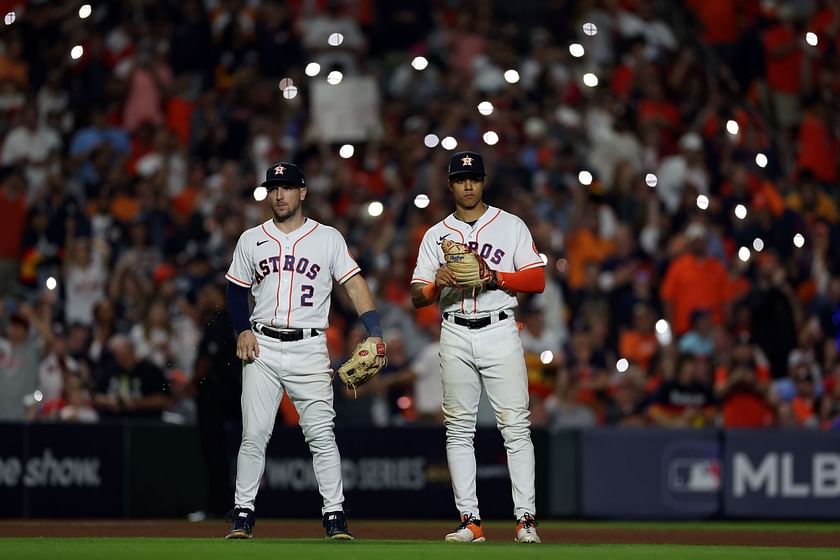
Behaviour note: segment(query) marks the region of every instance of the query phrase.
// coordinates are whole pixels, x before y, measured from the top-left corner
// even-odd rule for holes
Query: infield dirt
[[[559,544],[666,544],[805,547],[840,547],[840,532],[818,532],[775,530],[771,531],[726,529],[677,529],[594,527],[559,527],[555,525],[551,527],[542,526],[537,528],[544,543]],[[196,523],[172,520],[0,520],[0,537],[132,537],[223,538],[229,525],[223,521],[207,521]],[[453,529],[452,523],[428,522],[351,520],[350,527],[358,539],[373,540],[442,540],[444,535]],[[258,519],[254,538],[323,538],[323,532],[319,520],[301,521]],[[485,526],[485,534],[490,542],[512,542],[514,524],[508,528],[497,526]]]

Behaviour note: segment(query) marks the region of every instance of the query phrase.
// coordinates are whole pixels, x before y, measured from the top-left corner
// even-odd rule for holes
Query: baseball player
[[[305,217],[301,207],[308,194],[304,175],[295,164],[280,162],[267,169],[264,183],[273,218],[246,231],[239,238],[228,273],[227,304],[237,332],[236,354],[243,362],[241,403],[243,428],[238,458],[232,527],[226,539],[251,539],[255,522],[255,500],[265,464],[265,449],[271,435],[281,397],[286,392],[298,411],[302,430],[313,457],[314,473],[323,499],[322,520],[328,539],[351,540],[343,510],[343,489],[339,451],[335,442],[332,376],[324,331],[327,326],[333,280],[344,286],[370,337],[383,346],[380,322],[370,291],[341,234],[335,229]],[[254,296],[255,306],[249,315],[248,290]]]
[[[447,454],[456,505],[462,522],[444,540],[458,542],[480,542],[485,541],[476,493],[476,465],[473,442],[479,401],[483,387],[486,391],[505,443],[516,520],[515,543],[539,543],[535,518],[535,458],[530,433],[528,384],[523,351],[513,310],[517,303],[514,292],[542,292],[545,286],[544,265],[525,223],[519,217],[484,203],[485,171],[481,154],[467,151],[453,154],[448,168],[449,186],[455,200],[455,212],[433,226],[424,234],[411,282],[412,302],[416,308],[439,302],[443,317],[440,340],[440,353]],[[446,263],[441,245],[446,238],[464,244],[484,260],[491,280],[477,289],[463,287]]]

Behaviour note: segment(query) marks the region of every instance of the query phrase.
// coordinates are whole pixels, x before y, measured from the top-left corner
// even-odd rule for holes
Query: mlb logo
[[[675,458],[670,461],[668,468],[668,486],[671,491],[681,493],[714,493],[719,491],[721,486],[721,469],[719,460],[708,458]]]

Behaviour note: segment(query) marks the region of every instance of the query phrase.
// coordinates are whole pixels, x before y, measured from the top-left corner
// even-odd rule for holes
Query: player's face
[[[301,202],[306,197],[306,188],[284,185],[280,185],[268,191],[268,199],[271,206],[275,221],[282,222],[290,219],[300,214]]]
[[[482,201],[483,192],[485,185],[484,177],[464,174],[456,176],[449,182],[449,187],[455,198],[456,206],[467,209],[471,209],[477,207]]]

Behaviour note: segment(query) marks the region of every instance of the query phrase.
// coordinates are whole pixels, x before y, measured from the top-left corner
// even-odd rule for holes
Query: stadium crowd
[[[337,385],[336,409],[342,425],[404,425],[441,422],[437,308],[412,309],[408,283],[422,232],[452,210],[444,172],[452,147],[481,150],[489,166],[487,201],[525,218],[547,263],[545,292],[521,301],[517,312],[528,365],[534,426],[790,427],[840,429],[840,193],[837,189],[840,80],[840,0],[567,0],[375,2],[371,0],[146,0],[100,3],[6,0],[0,35],[0,297],[0,420],[95,422],[130,416],[191,423],[220,402],[235,419],[240,369],[224,304],[224,276],[239,234],[270,215],[254,188],[271,161],[298,161],[309,182],[308,215],[342,230],[376,297],[389,343],[390,365],[354,399]],[[365,332],[338,290],[327,335],[332,359],[339,364]],[[296,422],[293,407],[282,404],[284,422]],[[482,422],[494,423],[486,406]]]

